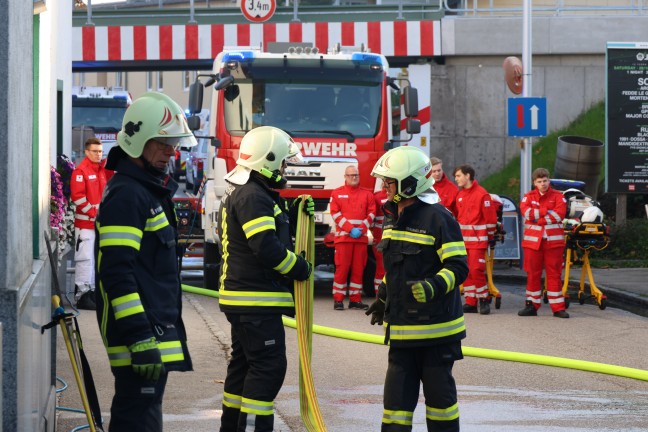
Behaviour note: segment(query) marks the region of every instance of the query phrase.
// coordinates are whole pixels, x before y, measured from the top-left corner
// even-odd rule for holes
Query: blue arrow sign
[[[508,136],[513,137],[533,137],[546,136],[547,132],[546,109],[546,98],[508,98]]]

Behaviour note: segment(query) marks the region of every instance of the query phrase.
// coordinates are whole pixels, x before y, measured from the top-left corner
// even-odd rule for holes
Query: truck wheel
[[[366,297],[372,299],[376,297],[374,282],[375,273],[376,265],[375,258],[373,252],[373,248],[370,246],[368,246],[368,254],[367,263],[364,270],[363,277],[363,292]]]
[[[218,281],[220,270],[221,258],[218,246],[217,244],[209,242],[204,242],[204,254],[203,258],[204,268],[203,267],[204,273],[203,278],[204,288],[214,290],[218,290]]]

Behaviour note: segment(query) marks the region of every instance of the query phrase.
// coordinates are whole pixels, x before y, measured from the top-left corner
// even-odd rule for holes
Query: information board
[[[648,193],[648,42],[622,43],[609,42],[607,46],[606,56],[607,62],[607,89],[606,108],[607,134],[606,157],[606,191],[614,193]]]
[[[519,216],[515,213],[510,214],[504,213],[502,222],[506,235],[503,243],[497,243],[494,250],[494,259],[505,260],[517,260],[521,259],[520,250],[520,235]]]

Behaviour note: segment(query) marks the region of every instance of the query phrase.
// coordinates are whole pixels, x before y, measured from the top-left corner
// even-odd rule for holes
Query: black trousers
[[[454,361],[462,358],[460,342],[446,345],[408,348],[399,348],[389,347],[388,366],[384,389],[384,411],[381,431],[412,431],[411,420],[418,401],[420,385],[422,382],[426,408],[426,422],[428,431],[443,432],[459,432],[459,422],[456,385],[452,373]]]
[[[229,432],[253,430],[257,432],[272,432],[274,422],[274,401],[284,381],[287,365],[285,342],[285,332],[280,314],[262,315],[241,315],[227,313],[227,318],[231,325],[232,357],[228,367],[224,388],[224,400],[220,431]]]
[[[163,431],[162,412],[162,402],[168,375],[163,372],[157,382],[148,381],[132,371],[130,367],[113,373],[115,377],[115,394],[112,402],[109,432],[159,432]]]

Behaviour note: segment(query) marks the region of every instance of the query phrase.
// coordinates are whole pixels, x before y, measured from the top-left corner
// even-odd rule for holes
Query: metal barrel
[[[604,147],[602,142],[591,138],[576,136],[560,136],[558,139],[556,157],[554,169],[554,176],[558,178],[577,180],[585,182],[585,187],[584,192],[594,199],[597,199],[598,188],[599,184],[599,178],[604,151]]]

